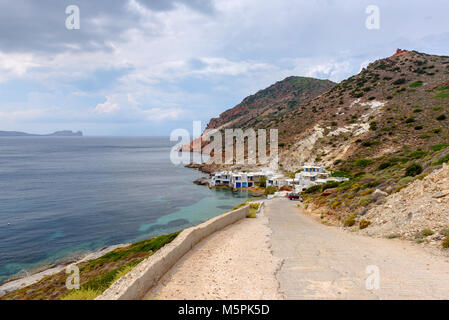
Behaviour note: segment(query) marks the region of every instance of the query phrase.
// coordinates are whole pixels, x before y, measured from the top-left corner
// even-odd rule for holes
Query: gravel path
[[[272,230],[272,249],[275,256],[283,260],[282,266],[277,275],[281,293],[285,299],[449,299],[449,260],[447,256],[433,254],[412,243],[398,240],[377,239],[355,235],[337,228],[324,226],[302,212],[295,206],[299,203],[281,199],[268,201],[265,211],[269,219],[269,225]],[[369,276],[372,281],[376,267],[379,272],[379,290],[366,290],[366,283]],[[370,266],[375,269],[366,269]]]
[[[212,300],[217,299],[230,299],[241,300],[252,299],[256,300],[263,299],[280,299],[278,292],[278,283],[275,274],[280,265],[280,261],[272,256],[269,246],[269,236],[271,232],[267,225],[268,219],[263,215],[255,219],[243,219],[203,240],[188,253],[159,281],[157,286],[147,293],[145,299],[187,299],[191,300],[204,299]]]

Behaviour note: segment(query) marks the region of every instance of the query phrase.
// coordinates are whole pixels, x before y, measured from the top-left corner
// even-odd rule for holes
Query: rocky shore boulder
[[[210,184],[210,180],[208,178],[202,177],[204,178],[200,178],[194,181],[194,184],[200,185],[204,185],[209,186]]]

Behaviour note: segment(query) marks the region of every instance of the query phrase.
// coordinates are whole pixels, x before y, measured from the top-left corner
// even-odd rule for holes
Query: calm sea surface
[[[233,193],[229,191],[210,190],[206,187],[193,185],[192,181],[204,175],[195,170],[173,165],[170,161],[169,154],[172,143],[166,138],[39,137],[0,138],[0,282],[15,274],[43,265],[54,263],[75,254],[98,249],[106,246],[140,240],[162,234],[176,231],[201,222],[227,211],[247,198],[247,193]]]

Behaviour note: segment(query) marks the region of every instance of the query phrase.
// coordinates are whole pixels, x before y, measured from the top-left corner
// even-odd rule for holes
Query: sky
[[[241,102],[243,98],[289,76],[307,76],[339,82],[357,73],[370,62],[390,56],[399,48],[449,56],[449,2],[445,0],[382,0],[172,0],[0,0],[0,130],[11,130],[35,133],[47,133],[59,130],[82,130],[85,135],[114,136],[167,136],[173,129],[184,128],[192,132],[192,121],[199,120],[205,125],[213,117]],[[71,5],[79,6],[80,28],[72,30],[66,28],[66,8]],[[367,13],[367,6],[379,7],[379,28],[367,28],[366,23],[372,12]]]

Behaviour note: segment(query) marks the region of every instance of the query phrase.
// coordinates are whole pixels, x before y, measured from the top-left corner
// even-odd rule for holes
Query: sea
[[[12,276],[25,275],[32,270],[57,263],[79,255],[113,245],[133,242],[176,231],[195,225],[228,211],[248,198],[248,193],[244,191],[236,193],[228,190],[215,190],[193,184],[194,180],[207,175],[170,162],[170,151],[174,143],[167,137],[1,137],[0,142],[0,284]]]

